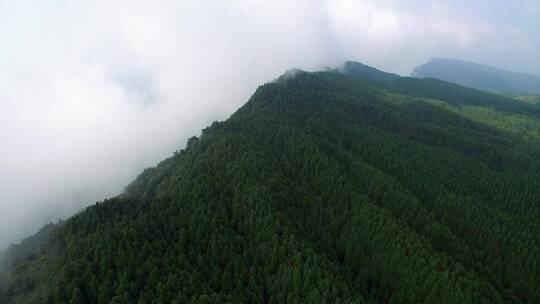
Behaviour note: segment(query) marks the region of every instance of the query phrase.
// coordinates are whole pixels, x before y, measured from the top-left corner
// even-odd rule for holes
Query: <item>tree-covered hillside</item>
[[[250,100],[226,121],[213,123],[173,156],[142,172],[122,195],[94,204],[56,228],[37,253],[18,262],[0,286],[0,303],[418,303],[540,303],[540,109],[537,105],[437,81],[404,78],[349,64],[349,68],[325,72],[299,72],[259,87]]]

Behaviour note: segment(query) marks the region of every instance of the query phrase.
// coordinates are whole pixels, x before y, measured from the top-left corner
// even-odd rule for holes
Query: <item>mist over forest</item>
[[[492,3],[442,0],[428,1],[321,0],[313,1],[155,1],[146,3],[129,1],[60,1],[53,3],[23,0],[0,3],[0,109],[0,249],[4,249],[39,231],[48,224],[64,220],[99,201],[119,195],[145,168],[153,167],[186,147],[188,138],[203,135],[203,130],[216,121],[224,121],[247,102],[260,85],[271,82],[288,70],[298,71],[289,75],[291,80],[305,72],[329,71],[349,60],[358,61],[386,72],[405,76],[434,57],[455,58],[520,73],[540,74],[540,27],[540,4],[534,0],[500,2],[494,11]],[[451,79],[423,73],[420,78],[429,76],[501,94],[512,93],[510,97],[529,105],[537,104],[537,92],[531,89],[531,96],[513,83],[505,83],[506,87],[491,78],[454,72]],[[515,136],[517,126],[526,126],[526,138],[535,138],[538,125],[526,115],[536,115],[532,108],[519,108],[509,120],[499,121],[499,111],[508,111],[500,104],[489,114],[496,126]],[[414,93],[387,84],[389,92],[425,98],[443,98],[438,94]],[[386,83],[387,74],[354,66],[372,77],[369,81]],[[477,108],[466,108],[462,114],[471,119],[488,115]],[[468,91],[466,99],[475,94]]]

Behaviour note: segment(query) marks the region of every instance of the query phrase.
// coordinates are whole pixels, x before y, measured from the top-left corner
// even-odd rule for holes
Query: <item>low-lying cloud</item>
[[[520,21],[509,24],[501,16],[485,14],[483,5],[451,1],[434,1],[427,5],[423,1],[317,0],[282,1],[40,1],[0,1],[0,206],[0,248],[34,231],[47,221],[66,216],[93,202],[119,193],[142,168],[153,165],[184,145],[184,141],[214,120],[223,120],[246,101],[257,86],[294,67],[310,70],[336,65],[345,59],[353,59],[393,72],[408,74],[414,67],[434,56],[463,58],[526,72],[540,72],[540,64],[536,53],[540,45],[540,30],[537,25],[538,5],[531,1],[517,1],[499,5],[519,8]]]

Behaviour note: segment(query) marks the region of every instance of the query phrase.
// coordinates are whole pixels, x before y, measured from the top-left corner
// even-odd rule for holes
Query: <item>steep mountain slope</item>
[[[540,94],[540,76],[528,74],[512,72],[484,65],[453,59],[434,58],[423,65],[416,67],[411,74],[412,77],[421,78],[429,77],[455,83],[474,88],[497,93],[504,93],[518,95],[529,94]]]
[[[300,72],[259,87],[249,101],[225,122],[216,122],[188,141],[187,147],[154,168],[146,169],[121,195],[88,208],[55,230],[38,255],[20,262],[0,288],[0,298],[10,303],[540,303],[540,156],[538,108],[531,104],[438,81],[391,77],[376,70],[359,74],[346,70],[312,73]]]
[[[8,274],[12,271],[12,267],[20,263],[25,259],[31,259],[40,253],[42,245],[47,242],[50,233],[62,224],[60,222],[56,224],[51,223],[45,226],[32,236],[24,239],[18,244],[10,247],[1,252],[0,253],[0,282],[4,276]]]

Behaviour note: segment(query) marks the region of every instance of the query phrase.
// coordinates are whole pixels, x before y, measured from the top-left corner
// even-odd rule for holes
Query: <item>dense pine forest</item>
[[[247,103],[224,122],[216,122],[188,140],[187,146],[156,166],[145,170],[121,195],[95,204],[52,228],[39,247],[17,255],[17,247],[6,253],[17,257],[0,281],[0,303],[318,303],[410,303],[540,303],[540,104],[513,99],[433,79],[416,79],[385,73],[358,63],[347,62],[343,68],[318,72],[292,72],[259,87]]]

